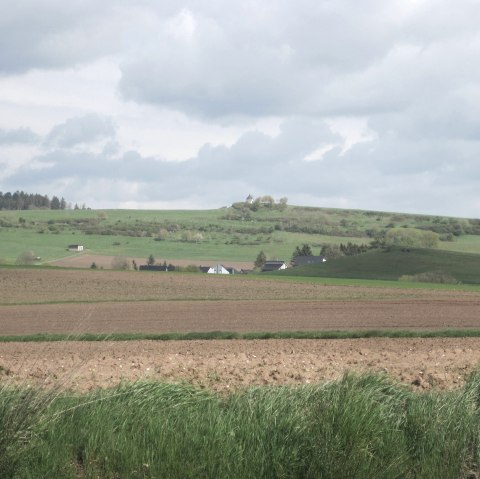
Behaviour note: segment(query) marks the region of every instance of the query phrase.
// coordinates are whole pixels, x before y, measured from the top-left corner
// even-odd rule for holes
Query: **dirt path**
[[[296,340],[166,341],[23,343],[0,343],[0,382],[7,383],[49,385],[62,382],[63,386],[83,391],[98,387],[110,387],[123,380],[150,379],[172,381],[183,381],[218,390],[229,390],[254,385],[307,384],[338,378],[346,371],[366,371],[383,372],[396,379],[419,388],[453,388],[462,385],[466,376],[472,372],[480,360],[480,338],[452,339],[383,339],[332,340]]]

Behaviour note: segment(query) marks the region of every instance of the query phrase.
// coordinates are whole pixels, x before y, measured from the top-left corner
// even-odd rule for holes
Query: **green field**
[[[285,210],[264,207],[256,211],[238,206],[211,210],[160,210],[156,211],[134,210],[40,210],[0,211],[0,262],[11,264],[25,251],[32,251],[45,263],[68,255],[67,244],[83,244],[89,253],[115,256],[146,257],[151,254],[156,258],[197,262],[203,260],[224,262],[237,261],[253,262],[262,249],[268,258],[289,261],[296,246],[309,243],[313,253],[318,255],[322,245],[343,243],[368,244],[374,239],[380,238],[393,228],[405,227],[433,231],[439,235],[438,249],[444,251],[463,252],[480,254],[480,220],[382,212],[289,206]]]
[[[440,250],[424,249],[411,249],[405,250],[398,248],[393,248],[388,250],[373,250],[356,256],[333,259],[321,264],[292,268],[282,271],[271,273],[280,276],[308,276],[319,277],[388,280],[393,281],[397,280],[403,275],[414,275],[419,273],[441,271],[449,274],[454,278],[463,283],[480,284],[480,255],[468,253],[459,253]]]

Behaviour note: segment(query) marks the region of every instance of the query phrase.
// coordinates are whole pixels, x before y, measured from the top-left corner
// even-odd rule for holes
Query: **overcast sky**
[[[21,190],[57,196],[95,208],[217,208],[242,200],[249,194],[289,198],[289,204],[480,217],[480,3],[476,0],[252,0],[234,2],[222,0],[71,0],[0,0],[0,192]]]

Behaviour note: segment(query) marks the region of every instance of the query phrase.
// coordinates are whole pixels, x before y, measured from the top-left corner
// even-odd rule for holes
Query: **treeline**
[[[0,192],[0,210],[17,210],[40,209],[47,209],[58,210],[67,208],[67,203],[63,197],[59,199],[57,196],[53,196],[51,199],[46,195],[26,193],[22,191],[17,191],[13,193],[9,192],[4,193]]]

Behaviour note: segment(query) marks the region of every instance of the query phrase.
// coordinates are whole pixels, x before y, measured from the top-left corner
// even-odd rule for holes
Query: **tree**
[[[130,264],[129,260],[125,257],[121,256],[117,256],[113,258],[112,263],[112,267],[113,269],[122,270],[127,270],[130,268]]]
[[[265,264],[267,259],[265,254],[263,251],[259,251],[261,252],[257,255],[256,261],[255,259],[254,265],[255,267],[261,269]]]
[[[385,242],[387,246],[409,247],[428,248],[433,248],[437,247],[439,236],[438,234],[431,231],[425,231],[412,228],[393,228],[388,230],[385,236]]]
[[[274,203],[274,201],[273,197],[269,195],[265,195],[260,198],[260,201],[262,205],[268,207],[272,207]]]
[[[16,260],[16,264],[25,265],[34,264],[37,259],[37,257],[33,251],[29,250],[30,251],[25,251],[20,254],[17,258]]]
[[[301,248],[298,245],[295,249],[293,255],[293,257],[298,256],[312,256],[312,252],[311,247],[307,244],[303,244]]]
[[[155,258],[153,254],[150,254],[148,258],[147,259],[147,265],[151,265],[150,266],[155,264]]]
[[[341,249],[339,245],[327,243],[322,246],[320,253],[321,256],[325,256],[326,258],[331,259],[338,258],[344,256],[344,254]]]
[[[169,236],[169,233],[167,229],[163,228],[161,228],[158,233],[157,236],[157,240],[160,241],[166,240]]]
[[[52,210],[56,210],[61,209],[61,204],[59,198],[55,196],[53,196],[51,202],[50,206]]]
[[[286,197],[281,197],[279,201],[278,208],[282,211],[286,209],[288,201],[288,198]]]

